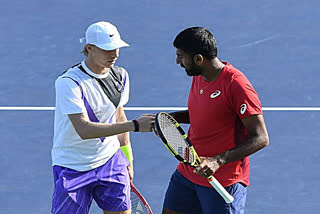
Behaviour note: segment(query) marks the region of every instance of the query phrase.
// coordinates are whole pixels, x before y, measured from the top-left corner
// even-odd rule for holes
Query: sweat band
[[[132,120],[134,124],[135,129],[134,132],[139,132],[139,124],[137,120]]]
[[[132,151],[131,146],[127,145],[123,145],[125,146],[121,146],[120,148],[125,155],[129,162],[132,162],[133,160],[133,155]]]

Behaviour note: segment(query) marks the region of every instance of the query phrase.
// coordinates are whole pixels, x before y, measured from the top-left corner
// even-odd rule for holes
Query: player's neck
[[[86,65],[93,73],[101,75],[106,73],[108,72],[110,68],[105,67],[101,66],[100,66],[88,57],[88,58],[85,59],[85,63]]]
[[[214,59],[204,64],[203,70],[202,74],[201,74],[204,80],[210,82],[215,81],[219,76],[225,65],[217,58]]]

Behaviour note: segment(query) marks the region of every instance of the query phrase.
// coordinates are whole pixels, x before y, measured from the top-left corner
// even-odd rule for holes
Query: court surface
[[[165,107],[186,107],[188,93],[191,80],[175,62],[175,50],[172,45],[173,38],[186,27],[201,26],[209,28],[217,38],[219,58],[232,64],[244,72],[257,91],[264,107],[265,118],[270,137],[270,146],[251,156],[251,185],[248,191],[246,214],[294,214],[317,213],[320,208],[318,197],[320,172],[319,168],[320,148],[319,140],[320,134],[320,101],[319,84],[320,74],[318,61],[320,57],[319,2],[315,0],[304,1],[290,0],[274,1],[233,0],[217,1],[168,0],[154,1],[141,0],[133,1],[128,0],[110,1],[103,0],[87,1],[67,1],[63,0],[47,1],[34,0],[28,1],[2,1],[0,7],[2,12],[0,42],[0,62],[2,66],[0,82],[0,167],[3,171],[0,175],[0,214],[26,213],[31,214],[50,214],[51,198],[53,185],[50,153],[53,134],[54,81],[58,75],[68,67],[83,60],[79,38],[83,37],[87,26],[94,22],[102,20],[110,21],[117,26],[123,39],[131,45],[129,48],[122,48],[116,64],[124,67],[129,71],[131,83],[131,93],[127,113],[128,119],[133,119],[143,113],[156,113]],[[165,192],[171,174],[178,163],[162,145],[160,140],[152,133],[132,133],[131,137],[134,153],[135,174],[134,183],[147,199],[155,213],[160,213]],[[45,110],[13,110],[12,107],[52,107]],[[293,107],[316,107],[312,109],[292,109]],[[129,107],[139,107],[136,111]],[[284,107],[277,110],[271,107]],[[159,106],[160,110],[150,108]]]

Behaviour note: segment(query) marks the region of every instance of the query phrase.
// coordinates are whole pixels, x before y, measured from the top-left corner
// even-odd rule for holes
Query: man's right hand
[[[139,126],[139,132],[152,132],[154,125],[155,119],[155,115],[153,114],[144,114],[142,115],[138,118],[135,120],[138,122]]]

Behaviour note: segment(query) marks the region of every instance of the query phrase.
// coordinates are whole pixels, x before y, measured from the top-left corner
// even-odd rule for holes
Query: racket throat
[[[183,154],[184,154],[184,159],[188,162],[190,162],[190,151],[188,147],[187,147],[183,150],[185,150]]]

